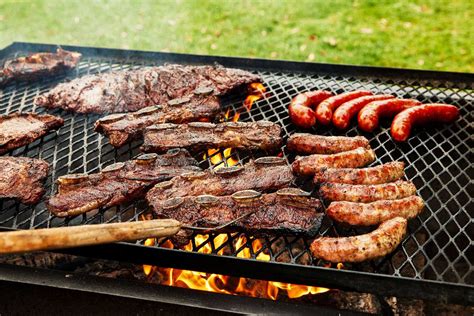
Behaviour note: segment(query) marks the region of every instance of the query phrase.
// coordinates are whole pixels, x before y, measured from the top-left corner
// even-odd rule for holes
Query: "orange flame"
[[[246,111],[250,111],[255,101],[256,101],[264,97],[265,97],[266,88],[260,83],[252,83],[251,85],[250,83],[250,88],[251,94],[247,96],[244,102],[244,107],[248,110]]]

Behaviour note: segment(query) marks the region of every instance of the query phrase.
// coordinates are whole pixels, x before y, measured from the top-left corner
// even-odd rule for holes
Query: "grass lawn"
[[[332,0],[302,1],[225,0],[217,1],[88,1],[58,1],[50,0],[22,1],[0,0],[0,48],[14,41],[25,41],[177,52],[204,54],[242,56],[322,62],[474,72],[474,0],[403,1],[352,1]]]

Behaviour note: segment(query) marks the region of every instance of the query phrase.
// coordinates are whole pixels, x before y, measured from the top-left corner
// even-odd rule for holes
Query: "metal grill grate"
[[[461,117],[456,124],[430,129],[418,129],[406,144],[395,144],[389,134],[389,122],[384,122],[376,134],[363,134],[353,123],[351,129],[342,134],[332,129],[316,128],[313,133],[328,135],[366,136],[377,155],[377,161],[373,165],[401,159],[407,163],[406,177],[414,182],[426,204],[426,209],[420,216],[409,223],[409,234],[395,253],[382,259],[367,263],[346,265],[346,269],[419,279],[440,281],[468,285],[474,285],[473,225],[471,220],[473,183],[472,154],[472,117],[474,90],[472,83],[417,80],[405,78],[389,78],[370,76],[359,76],[352,72],[345,74],[332,74],[326,71],[312,72],[271,71],[250,69],[262,76],[268,93],[267,97],[256,102],[250,111],[243,108],[243,95],[235,95],[225,98],[223,112],[229,109],[241,113],[240,121],[269,120],[281,124],[285,139],[296,131],[287,114],[287,107],[292,97],[301,92],[313,89],[328,89],[336,93],[358,89],[369,89],[377,93],[392,94],[402,98],[415,98],[423,102],[439,102],[453,104],[461,108]],[[65,118],[65,125],[56,133],[51,133],[27,146],[13,151],[10,155],[42,158],[52,166],[46,185],[47,189],[46,197],[56,190],[54,180],[64,174],[82,172],[93,173],[117,161],[124,161],[138,155],[140,142],[135,142],[117,150],[107,143],[107,139],[93,131],[93,124],[99,116],[67,113],[59,109],[47,112]],[[0,227],[20,229],[139,220],[141,215],[147,211],[144,201],[91,212],[71,219],[61,219],[53,216],[46,210],[43,202],[34,207],[29,207],[10,200],[2,200],[0,204]],[[270,261],[291,263],[297,265],[324,265],[312,258],[309,250],[310,238],[274,236],[261,239],[264,247],[251,255],[254,259],[262,252],[270,255]],[[66,78],[59,78],[30,84],[23,83],[11,84],[0,93],[0,115],[21,111],[44,113],[45,109],[33,106],[33,99]],[[103,54],[95,55],[96,50],[83,50],[85,55],[79,66],[67,79],[94,73],[162,64],[164,60],[149,57],[135,58]],[[216,249],[213,242],[215,235],[210,235],[203,244],[192,243],[194,252],[209,242],[215,254],[222,249],[226,255],[235,256],[247,246],[252,246],[254,237],[236,233],[228,234],[228,241]],[[325,235],[349,235],[364,232],[335,225],[326,219],[320,234]],[[246,236],[247,244],[235,250],[235,240],[240,236]],[[249,160],[251,156],[233,151],[233,156],[243,163]],[[201,161],[201,167],[209,168],[209,161],[202,152],[196,158]],[[282,151],[290,162],[294,157],[282,147]],[[13,57],[28,51],[13,51],[8,57]],[[313,189],[309,183],[300,183],[305,189]],[[182,63],[197,62],[184,57]]]

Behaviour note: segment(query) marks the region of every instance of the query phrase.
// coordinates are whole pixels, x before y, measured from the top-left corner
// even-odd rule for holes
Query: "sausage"
[[[314,257],[333,262],[360,262],[374,259],[382,257],[394,251],[401,242],[406,234],[407,228],[407,220],[401,217],[396,217],[383,223],[376,229],[370,233],[356,236],[346,237],[322,237],[313,241],[310,248]]]
[[[395,141],[402,142],[407,140],[414,125],[433,123],[437,122],[446,123],[451,123],[457,120],[459,116],[459,110],[456,106],[445,104],[425,104],[419,106],[407,109],[399,113],[394,119],[391,126],[391,134]]]
[[[302,133],[295,133],[288,138],[287,145],[287,149],[290,151],[302,154],[331,154],[351,150],[360,147],[369,147],[369,142],[366,137],[359,136],[355,137],[335,136],[325,136]]]
[[[327,215],[334,220],[356,226],[368,226],[381,224],[383,222],[398,216],[407,219],[413,218],[420,214],[424,206],[424,200],[418,196],[410,196],[402,199],[390,200],[382,200],[369,203],[360,203],[343,201],[339,202],[332,202],[326,210]]]
[[[404,162],[391,162],[389,163],[373,167],[359,169],[357,168],[322,168],[315,173],[314,180],[316,184],[328,182],[334,183],[355,184],[362,184],[366,185],[373,184],[379,184],[392,182],[401,178],[404,176]]]
[[[328,98],[321,102],[316,108],[316,115],[317,121],[324,125],[329,125],[331,122],[333,111],[342,104],[351,100],[364,96],[368,95],[372,95],[372,92],[363,90],[359,90],[355,91],[349,92],[344,93],[334,96]]]
[[[391,99],[395,97],[391,95],[370,95],[361,97],[360,97],[344,103],[338,107],[335,111],[333,115],[332,121],[334,126],[339,129],[347,129],[353,117],[366,105],[372,102],[377,101]]]
[[[420,101],[412,99],[390,99],[388,100],[378,101],[372,102],[368,104],[364,107],[360,111],[358,115],[358,124],[359,128],[366,132],[372,132],[378,127],[380,118],[387,117],[394,117],[398,113],[406,109],[416,106],[421,105]]]
[[[392,183],[369,185],[356,185],[333,183],[326,183],[321,185],[319,192],[321,197],[329,201],[346,201],[367,203],[379,200],[388,200],[399,199],[413,195],[416,193],[416,188],[412,182],[406,181],[397,181]]]
[[[314,109],[320,102],[334,95],[331,92],[323,90],[317,90],[299,94],[293,98],[288,108],[290,117],[293,123],[299,127],[306,128],[310,128],[316,124],[316,117]]]
[[[375,152],[371,149],[359,147],[353,150],[343,152],[329,155],[317,154],[301,157],[298,155],[292,165],[293,173],[300,175],[313,175],[322,168],[355,168],[364,166],[374,161],[375,159]]]

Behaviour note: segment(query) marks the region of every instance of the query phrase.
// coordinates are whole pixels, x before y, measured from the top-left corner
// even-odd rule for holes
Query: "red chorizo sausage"
[[[446,123],[451,123],[457,120],[459,116],[459,110],[456,106],[445,104],[425,104],[419,106],[407,109],[397,114],[392,123],[391,130],[391,134],[395,141],[403,142],[407,140],[414,125],[433,123],[437,122]]]
[[[315,112],[313,109],[322,101],[334,95],[331,92],[323,90],[317,90],[299,94],[295,97],[294,97],[289,106],[289,115],[293,123],[298,126],[304,128],[310,128],[316,124],[316,117]]]
[[[366,132],[371,132],[377,128],[379,124],[379,119],[383,117],[393,117],[398,113],[406,109],[416,106],[421,105],[420,101],[412,99],[390,99],[387,100],[371,102],[361,109],[358,115],[358,124],[359,128]]]
[[[356,91],[348,92],[344,93],[334,96],[328,98],[321,102],[316,108],[316,115],[317,121],[324,125],[330,125],[334,110],[342,104],[351,100],[364,96],[368,95],[372,95],[372,92],[363,90],[358,90]]]
[[[338,107],[335,111],[333,115],[332,121],[334,126],[339,129],[347,129],[353,117],[366,105],[372,102],[381,100],[385,100],[395,98],[391,95],[370,95],[366,96],[360,97],[344,103]]]

